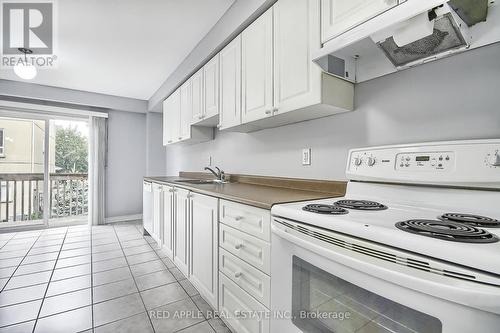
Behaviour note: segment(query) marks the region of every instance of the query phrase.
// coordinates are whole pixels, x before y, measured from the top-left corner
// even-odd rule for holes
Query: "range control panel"
[[[396,155],[395,162],[395,170],[412,171],[431,171],[436,170],[449,171],[453,170],[454,166],[454,152],[432,152],[428,153],[422,152],[417,153],[401,153]]]
[[[347,178],[353,180],[383,182],[424,184],[450,186],[480,187],[500,189],[500,139],[492,139],[490,140],[471,140],[439,142],[431,142],[420,144],[414,144],[376,147],[350,150],[346,172]]]

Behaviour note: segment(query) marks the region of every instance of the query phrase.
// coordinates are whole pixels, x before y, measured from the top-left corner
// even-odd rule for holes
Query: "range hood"
[[[447,2],[431,1],[407,0],[407,1],[327,42],[323,46],[314,56],[314,61],[325,71],[353,82],[360,82],[432,61],[474,48],[500,41],[500,7],[491,0],[451,0]]]

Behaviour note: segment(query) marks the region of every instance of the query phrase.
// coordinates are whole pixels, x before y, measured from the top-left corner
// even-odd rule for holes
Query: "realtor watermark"
[[[208,311],[204,312],[197,310],[177,310],[173,311],[163,310],[151,310],[149,313],[151,318],[160,320],[189,318],[190,319],[206,319],[208,320],[214,318],[236,318],[240,320],[264,320],[275,319],[294,320],[298,319],[305,320],[337,320],[341,321],[351,319],[351,312],[305,311],[305,310],[293,312],[289,311],[246,311],[244,310],[231,312],[227,311]]]
[[[55,0],[38,1],[36,0],[30,1],[0,0],[1,6],[1,16],[2,20],[1,29],[2,56],[1,63],[1,67],[12,67],[25,62],[40,68],[53,68],[56,64],[57,57],[54,53],[55,37]],[[30,50],[30,53],[25,55],[20,49]]]

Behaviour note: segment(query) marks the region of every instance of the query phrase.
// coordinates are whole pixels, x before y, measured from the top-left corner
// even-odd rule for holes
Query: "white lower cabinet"
[[[270,286],[271,282],[270,269],[270,211],[193,192],[173,185],[152,183],[144,181],[144,210],[149,208],[150,214],[145,211],[144,227],[161,246],[168,258],[172,259],[175,265],[189,280],[208,303],[223,313],[222,317],[235,333],[270,333],[270,323],[267,315],[270,307]],[[256,318],[255,314],[262,315],[261,319]]]
[[[174,188],[170,186],[163,185],[163,228],[162,247],[166,254],[169,259],[173,260],[174,246],[174,231],[175,233],[174,225],[175,201]]]
[[[247,262],[267,274],[270,274],[270,243],[262,240],[231,227],[221,224],[219,228],[220,235],[219,238],[219,242],[220,246],[229,252]]]
[[[219,254],[219,270],[240,287],[268,308],[270,307],[270,276],[262,272],[220,247]]]
[[[224,314],[224,318],[234,331],[238,333],[266,333],[270,332],[270,324],[265,315],[269,310],[257,301],[222,273],[220,273],[219,278],[219,311]],[[255,318],[256,313],[262,315],[262,319]]]
[[[160,244],[162,243],[162,236],[163,216],[162,212],[163,208],[163,189],[161,185],[157,184],[153,184],[153,208],[152,229],[150,234],[157,243]]]
[[[147,181],[143,181],[143,227],[147,233],[152,234],[153,230],[153,202],[152,183]]]
[[[216,309],[218,308],[218,221],[217,219],[218,199],[216,198],[192,192],[190,200],[191,213],[190,224],[190,261],[189,278],[191,282],[210,305]]]
[[[175,202],[174,237],[174,262],[179,270],[187,277],[189,273],[188,266],[189,268],[189,211],[190,191],[183,189],[175,189]]]

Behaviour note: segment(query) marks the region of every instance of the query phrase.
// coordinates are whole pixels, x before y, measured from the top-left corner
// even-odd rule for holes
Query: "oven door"
[[[432,274],[394,263],[393,271],[386,261],[374,259],[368,256],[366,261],[358,260],[364,256],[356,251],[333,246],[324,235],[328,234],[335,235],[340,242],[345,236],[309,226],[300,232],[301,223],[295,223],[295,227],[289,228],[295,222],[281,223],[287,220],[274,219],[272,226],[272,240],[271,305],[272,309],[271,332],[311,332],[359,333],[406,332],[421,333],[497,332],[500,325],[500,288],[441,276],[427,280],[421,278],[426,274]],[[487,311],[473,307],[479,302],[492,311]],[[450,299],[459,300],[460,304]]]

